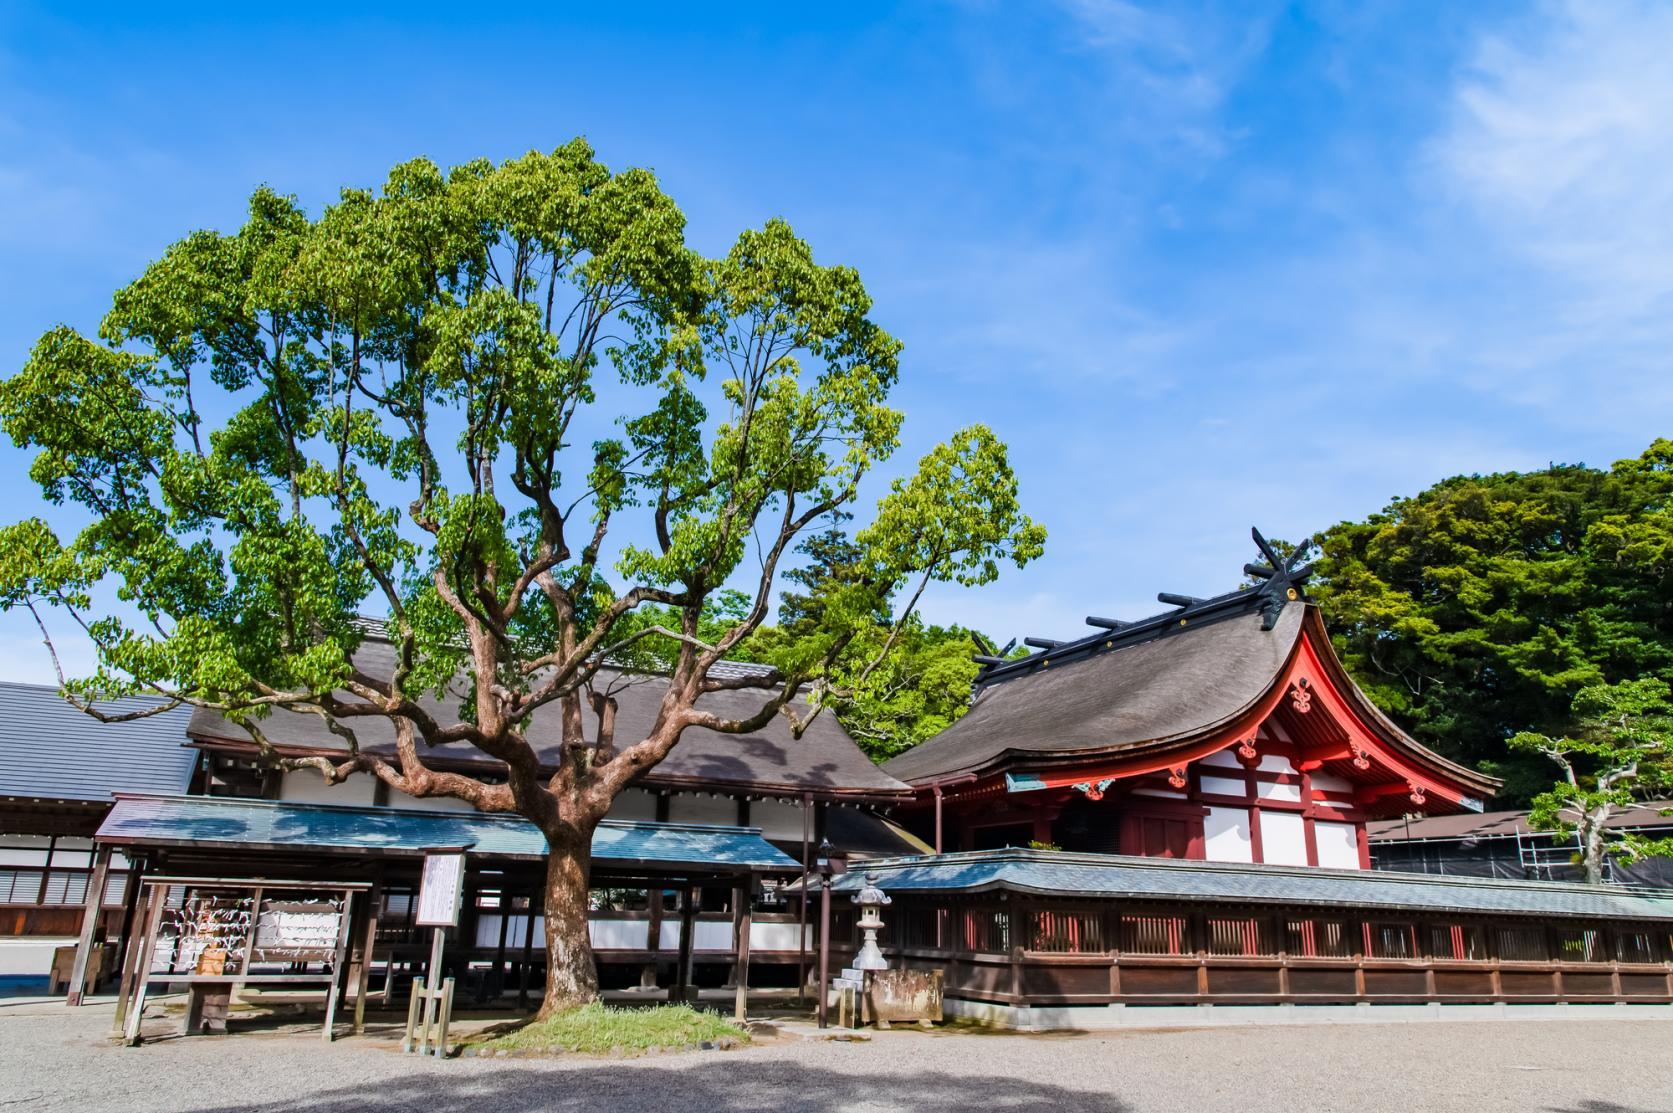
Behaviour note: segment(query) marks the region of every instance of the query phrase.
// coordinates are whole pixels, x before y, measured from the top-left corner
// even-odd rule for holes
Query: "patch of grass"
[[[509,1030],[488,1030],[459,1041],[462,1046],[477,1048],[478,1053],[498,1051],[557,1051],[586,1054],[633,1053],[656,1048],[683,1048],[728,1038],[747,1043],[749,1033],[718,1014],[696,1010],[688,1005],[662,1005],[644,1008],[617,1008],[595,1003],[540,1021],[530,1022]]]

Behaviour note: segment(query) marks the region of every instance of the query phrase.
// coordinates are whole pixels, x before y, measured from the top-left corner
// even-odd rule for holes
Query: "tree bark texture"
[[[543,900],[544,928],[547,951],[547,975],[544,995],[537,1020],[596,1001],[599,983],[590,937],[588,912],[591,857],[590,837],[583,835],[579,838],[549,839],[547,874]]]

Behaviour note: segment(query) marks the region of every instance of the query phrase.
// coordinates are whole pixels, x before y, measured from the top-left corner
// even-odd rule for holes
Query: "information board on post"
[[[462,849],[426,853],[424,861],[414,926],[427,927],[456,927],[459,922],[465,874],[466,852]]]

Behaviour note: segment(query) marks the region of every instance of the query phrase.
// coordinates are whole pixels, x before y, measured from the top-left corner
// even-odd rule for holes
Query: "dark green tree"
[[[1342,523],[1326,531],[1310,595],[1320,603],[1344,661],[1376,702],[1438,752],[1506,776],[1505,802],[1525,802],[1549,783],[1549,767],[1536,753],[1508,751],[1506,741],[1521,731],[1560,737],[1579,729],[1572,698],[1583,688],[1668,673],[1673,659],[1673,442],[1658,439],[1644,454],[1603,469],[1561,464],[1536,472],[1456,477],[1391,505],[1364,521]]]

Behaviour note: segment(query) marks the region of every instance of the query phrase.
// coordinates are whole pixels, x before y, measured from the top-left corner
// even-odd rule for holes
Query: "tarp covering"
[[[863,883],[861,874],[878,874],[886,892],[968,892],[1010,890],[1051,896],[1196,900],[1352,908],[1673,921],[1673,897],[1646,896],[1608,887],[1552,882],[1471,879],[1373,871],[1235,864],[1109,855],[1009,849],[870,861],[837,881],[838,891],[858,890]]]
[[[540,831],[521,817],[465,812],[419,811],[384,807],[362,808],[209,797],[121,795],[95,836],[100,842],[118,845],[276,850],[310,849],[410,856],[435,848],[468,846],[473,854],[535,859],[545,857],[546,845]],[[758,828],[606,820],[593,836],[594,862],[693,866],[706,869],[799,872],[799,864],[764,840]]]

